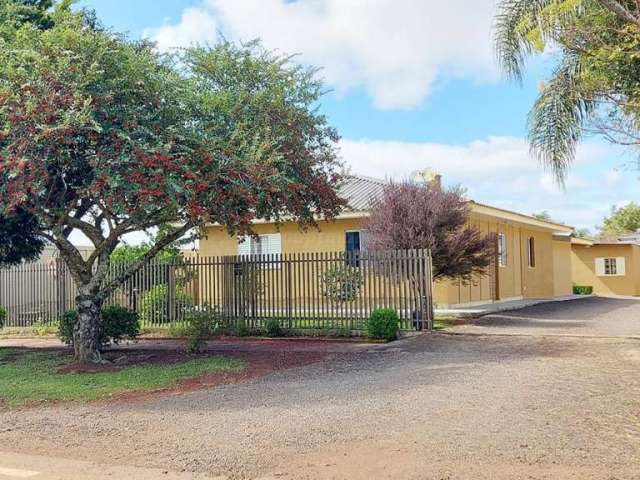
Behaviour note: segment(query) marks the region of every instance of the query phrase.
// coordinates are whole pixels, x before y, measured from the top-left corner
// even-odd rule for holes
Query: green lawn
[[[16,349],[0,348],[0,403],[10,407],[17,407],[29,404],[56,401],[80,400],[85,401],[101,399],[128,392],[151,390],[173,386],[179,380],[197,377],[209,373],[242,371],[246,365],[243,361],[221,357],[204,357],[171,364],[151,364],[125,367],[119,370],[95,373],[58,373],[59,369],[71,361],[70,354],[59,352],[45,352],[23,351]]]

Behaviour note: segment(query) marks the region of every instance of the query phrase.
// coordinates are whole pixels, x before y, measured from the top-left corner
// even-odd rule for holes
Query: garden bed
[[[335,350],[323,345],[329,342],[301,341],[295,349],[287,349],[280,340],[247,339],[229,339],[221,345],[215,345],[200,354],[187,354],[181,342],[154,341],[129,344],[107,351],[104,355],[105,363],[93,365],[79,365],[72,363],[71,350],[62,348],[0,348],[0,409],[31,407],[61,402],[114,401],[146,400],[157,396],[181,393],[228,383],[234,383],[262,376],[278,370],[300,366],[320,361],[334,354]]]

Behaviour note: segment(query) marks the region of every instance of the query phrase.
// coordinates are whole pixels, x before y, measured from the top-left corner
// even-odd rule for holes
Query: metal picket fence
[[[431,261],[427,250],[296,253],[291,254],[205,257],[198,256],[169,263],[154,260],[140,270],[113,293],[106,303],[124,306],[138,312],[143,326],[157,326],[182,322],[198,312],[212,312],[228,323],[243,322],[250,327],[261,327],[267,320],[277,319],[283,327],[295,329],[361,329],[364,322],[376,308],[388,308],[398,312],[403,329],[423,328],[430,321],[433,307],[432,296]],[[29,326],[35,323],[51,323],[57,321],[61,314],[75,306],[76,288],[64,263],[59,258],[45,263],[34,263],[0,271],[0,305],[8,311],[7,326]],[[125,265],[113,264],[111,274],[116,274]]]

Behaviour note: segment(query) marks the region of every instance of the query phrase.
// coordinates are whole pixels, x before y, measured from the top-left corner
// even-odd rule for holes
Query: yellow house
[[[594,294],[601,295],[620,295],[631,296],[640,295],[640,246],[634,239],[613,238],[593,241],[582,239],[572,239],[572,280],[577,285],[592,286]]]
[[[498,253],[495,265],[488,269],[485,275],[467,283],[457,280],[436,282],[434,295],[438,307],[461,306],[528,298],[547,298],[570,294],[572,289],[570,262],[571,246],[569,236],[574,229],[567,226],[538,219],[530,216],[477,203],[471,202],[470,223],[484,232],[495,232],[498,236]],[[218,256],[254,253],[275,254],[360,250],[366,248],[366,231],[363,227],[371,200],[381,195],[385,182],[381,180],[359,176],[350,176],[341,189],[340,195],[349,201],[349,208],[332,221],[320,221],[317,228],[302,232],[295,223],[289,222],[278,226],[272,223],[256,222],[254,229],[259,238],[249,238],[242,242],[218,226],[209,226],[200,242],[199,256]]]

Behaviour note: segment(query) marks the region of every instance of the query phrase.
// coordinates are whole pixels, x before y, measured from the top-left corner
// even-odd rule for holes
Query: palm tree
[[[636,114],[640,112],[640,94],[633,89],[640,77],[640,71],[635,56],[631,54],[629,40],[640,41],[640,0],[501,0],[495,20],[495,48],[499,63],[509,79],[521,82],[526,59],[550,46],[559,52],[559,60],[548,81],[544,83],[528,118],[528,136],[532,152],[554,172],[558,182],[563,183],[575,154],[576,146],[585,133],[599,133],[612,142],[629,145],[640,145],[640,136]],[[633,43],[633,49],[637,51],[637,43]]]

